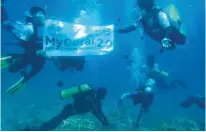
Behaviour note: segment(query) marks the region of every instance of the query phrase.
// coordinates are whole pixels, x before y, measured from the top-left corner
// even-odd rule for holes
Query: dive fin
[[[22,88],[23,88],[24,84],[24,77],[22,77],[18,82],[13,85],[8,89],[6,91],[7,93],[12,94],[13,94]]]
[[[11,61],[12,57],[10,56],[5,57],[1,58],[1,70],[8,67]]]

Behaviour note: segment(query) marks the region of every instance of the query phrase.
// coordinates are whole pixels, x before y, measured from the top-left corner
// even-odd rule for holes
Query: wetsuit
[[[159,7],[154,7],[152,10],[147,12],[140,20],[141,23],[143,27],[145,32],[153,39],[159,42],[160,42],[164,39],[162,38],[168,38],[175,42],[173,43],[180,44],[185,44],[186,36],[185,38],[184,34],[181,34],[177,26],[174,25],[174,21],[173,23],[172,20],[169,19],[168,15],[163,12],[162,9],[158,8]]]
[[[128,33],[133,31],[139,28],[140,22],[145,32],[145,33],[151,37],[152,39],[157,41],[161,43],[162,45],[162,42],[165,38],[171,40],[172,46],[172,48],[176,48],[174,44],[184,44],[186,43],[186,39],[185,35],[180,32],[180,24],[178,24],[171,20],[166,13],[163,12],[162,9],[158,8],[157,6],[153,6],[153,8],[149,10],[147,10],[145,14],[141,15],[143,16],[133,24],[125,28],[115,30],[119,33]]]
[[[150,106],[153,102],[154,98],[154,96],[153,92],[143,92],[138,89],[137,92],[131,93],[126,93],[122,95],[118,103],[119,103],[120,106],[122,104],[122,100],[125,98],[130,99],[133,101],[134,106],[138,105],[139,103],[141,106],[141,107],[140,111],[138,115],[138,117],[136,121],[136,125],[138,125],[143,115],[143,113],[148,111]]]
[[[28,81],[31,78],[39,73],[43,68],[45,61],[44,57],[41,56],[36,54],[36,51],[41,50],[43,47],[41,40],[38,36],[38,27],[33,25],[34,24],[29,23],[28,25],[27,23],[28,28],[23,29],[26,35],[30,36],[29,38],[25,37],[24,39],[20,38],[14,34],[13,35],[20,41],[19,44],[24,50],[24,53],[22,54],[9,53],[10,56],[12,56],[12,58],[10,61],[9,67],[8,68],[9,72],[13,72],[12,73],[21,71],[22,70],[28,65],[32,65],[32,69],[27,73],[26,71],[23,72],[25,77],[24,81]],[[8,23],[4,25],[4,27],[8,32],[13,33],[14,33],[13,31],[15,30],[15,26],[9,23]]]
[[[60,113],[56,116],[52,118],[48,121],[42,124],[38,130],[44,131],[53,130],[61,123],[65,120],[71,116],[75,115],[79,115],[84,114],[88,112],[92,112],[92,113],[103,125],[107,125],[108,123],[106,118],[103,112],[102,111],[102,106],[101,101],[102,101],[97,95],[97,89],[92,89],[92,90],[82,93],[77,94],[74,96],[73,97],[73,103],[69,104],[66,105]],[[25,128],[25,130],[28,130],[28,128]]]

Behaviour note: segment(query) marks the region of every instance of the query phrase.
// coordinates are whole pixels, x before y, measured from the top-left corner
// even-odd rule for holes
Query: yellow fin
[[[13,57],[9,56],[8,57],[4,57],[0,59],[1,61],[1,70],[8,67],[10,63],[9,64],[9,60]]]
[[[24,87],[24,81],[23,83],[24,77],[22,77],[18,82],[13,85],[8,89],[6,91],[7,93],[12,94],[16,93],[18,91],[22,88]]]

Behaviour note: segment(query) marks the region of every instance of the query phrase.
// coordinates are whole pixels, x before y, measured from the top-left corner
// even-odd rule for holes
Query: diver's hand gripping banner
[[[113,30],[114,30],[114,26],[113,25],[105,26],[88,26],[76,24],[71,24],[61,21],[50,19],[46,21],[46,25],[44,30],[43,45],[43,49],[47,54],[49,56],[76,56],[97,55],[103,55],[108,53],[113,50],[114,35]]]

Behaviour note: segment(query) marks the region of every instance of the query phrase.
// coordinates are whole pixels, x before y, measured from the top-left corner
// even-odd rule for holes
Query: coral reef
[[[102,126],[100,122],[90,113],[88,113],[88,114],[76,116],[71,117],[66,120],[60,125],[58,127],[56,130],[59,131],[71,131],[75,130],[82,131],[115,131],[119,130],[123,131],[134,130],[148,130],[147,128],[141,127],[134,127],[133,124],[134,124],[132,118],[131,120],[131,116],[129,115],[122,117],[120,117],[115,114],[111,114],[108,116],[109,124],[110,122],[109,126]]]
[[[180,117],[176,116],[178,117],[174,117],[172,121],[170,122],[172,123],[164,123],[159,126],[156,130],[167,131],[197,131],[201,129],[199,124],[194,121],[189,119],[185,117]]]
[[[96,118],[92,116],[91,113],[87,114],[78,116],[75,116],[71,117],[64,121],[63,122],[56,130],[61,131],[67,131],[65,130],[69,131],[76,130],[80,131],[82,130],[89,131],[100,130],[101,128],[101,124],[95,119]]]
[[[149,127],[147,122],[142,123],[138,126],[134,126],[134,122],[136,118],[135,114],[133,112],[121,110],[120,109],[108,107],[108,108],[103,109],[107,117],[110,125],[106,127],[102,126],[100,122],[90,113],[70,117],[59,125],[55,130],[62,131],[118,131],[135,131],[133,130],[140,131],[154,130],[169,131],[190,131],[205,130],[205,124],[203,121],[201,126],[194,121],[189,119],[185,117],[178,117],[180,116],[175,117],[171,120],[162,124],[156,128]],[[47,121],[51,118],[59,113],[64,105],[57,102],[52,105],[53,107],[49,105],[41,104],[32,105],[28,107],[22,107],[18,109],[13,109],[9,112],[3,111],[5,112],[2,120],[2,130],[8,130],[6,131],[17,130],[24,130],[24,128],[28,128],[33,129],[38,128],[43,122]],[[157,119],[152,119],[150,120],[146,120],[151,122]]]

